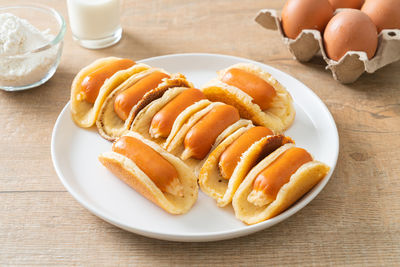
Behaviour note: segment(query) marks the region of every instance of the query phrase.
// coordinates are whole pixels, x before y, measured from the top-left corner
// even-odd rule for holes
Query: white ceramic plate
[[[111,143],[101,138],[95,128],[89,129],[83,129],[76,126],[73,122],[70,115],[70,107],[68,103],[59,116],[53,130],[51,149],[54,166],[61,181],[74,198],[90,211],[101,218],[110,223],[131,232],[154,238],[175,241],[212,241],[232,238],[247,235],[270,227],[286,219],[308,204],[326,185],[335,167],[338,155],[339,145],[338,135],[335,123],[329,111],[320,99],[308,88],[303,84],[289,75],[269,66],[250,60],[230,56],[210,54],[177,54],[146,59],[139,61],[155,67],[161,67],[172,73],[181,72],[198,87],[215,77],[217,71],[239,62],[248,62],[258,65],[270,73],[285,86],[292,95],[295,103],[296,115],[294,123],[286,133],[296,141],[297,146],[307,149],[315,158],[329,165],[332,169],[327,176],[305,196],[289,209],[276,217],[258,224],[250,226],[244,224],[235,218],[232,207],[220,208],[215,204],[214,200],[204,194],[200,190],[197,202],[187,214],[178,216],[168,214],[122,182],[101,165],[97,158],[100,153],[111,150]]]

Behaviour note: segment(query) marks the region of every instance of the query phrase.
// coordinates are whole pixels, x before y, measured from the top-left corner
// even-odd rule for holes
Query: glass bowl
[[[0,32],[9,31],[9,38],[0,40],[0,89],[8,91],[14,91],[23,90],[36,87],[46,82],[52,77],[56,70],[60,61],[63,47],[63,40],[66,29],[66,24],[64,18],[55,10],[48,7],[37,5],[22,5],[18,6],[6,6],[0,7],[0,18],[9,18],[3,13],[10,13],[22,19],[26,20],[46,37],[34,45],[30,36],[25,38],[31,42],[25,42],[28,47],[20,48],[21,41],[26,37],[20,34],[24,31],[13,31],[16,26],[12,19],[5,22],[0,20]],[[24,25],[21,27],[17,25],[18,30],[26,28]]]

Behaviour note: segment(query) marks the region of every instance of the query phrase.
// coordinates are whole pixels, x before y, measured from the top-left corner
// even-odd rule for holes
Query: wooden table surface
[[[263,29],[252,20],[260,8],[281,8],[284,1],[216,0],[191,1],[179,0],[135,1],[124,0],[122,23],[124,34],[120,43],[110,48],[94,51],[81,48],[72,41],[70,29],[66,33],[62,60],[54,77],[44,85],[32,90],[11,93],[0,91],[0,265],[84,265],[101,266],[131,265],[150,266],[186,265],[284,265],[291,264],[308,266],[331,265],[388,266],[400,263],[400,62],[386,66],[372,75],[363,75],[355,84],[343,85],[334,81],[330,72],[324,69],[324,62],[318,57],[305,65],[293,60],[277,33]],[[295,77],[307,85],[326,103],[337,124],[340,137],[340,154],[335,172],[327,186],[309,205],[287,220],[271,228],[246,237],[212,243],[182,243],[154,240],[124,231],[105,222],[87,211],[69,194],[60,182],[53,168],[50,152],[51,132],[57,117],[69,98],[71,80],[80,69],[97,58],[111,55],[139,59],[166,54],[186,52],[202,52],[235,55],[259,61],[277,68]],[[54,7],[67,18],[66,1],[43,0],[38,2]],[[0,0],[1,6],[10,1]]]

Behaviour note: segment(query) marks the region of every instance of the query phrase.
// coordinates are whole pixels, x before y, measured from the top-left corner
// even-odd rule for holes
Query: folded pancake
[[[180,154],[176,150],[179,145],[183,143],[183,140],[186,134],[194,124],[195,124],[206,114],[214,107],[219,105],[223,105],[223,103],[214,103],[208,100],[202,100],[190,106],[181,113],[178,117],[175,124],[174,124],[171,132],[163,146],[166,150],[177,155]]]
[[[114,57],[108,57],[99,59],[82,69],[75,77],[72,83],[71,90],[71,112],[74,122],[81,127],[89,127],[93,126],[97,118],[100,109],[104,101],[108,94],[133,75],[149,69],[150,67],[142,63],[137,64],[131,60]]]
[[[212,151],[222,142],[232,134],[239,129],[244,128],[242,127],[247,127],[253,123],[249,120],[241,119],[240,120],[226,128],[215,140],[210,150],[208,151],[206,157],[205,155],[203,159],[198,159],[191,157],[187,158],[185,155],[185,148],[183,144],[180,144],[174,151],[175,155],[180,155],[181,159],[189,166],[193,168],[196,175],[197,176],[198,176],[201,168],[205,162]]]
[[[246,127],[250,125],[253,125],[251,121],[249,120],[243,119],[239,119],[239,120],[225,129],[216,139],[214,143],[210,152],[214,149],[222,142],[228,137],[232,134],[237,130],[243,127]]]
[[[166,147],[168,151],[176,155],[179,155],[184,162],[195,170],[195,174],[197,175],[201,167],[206,159],[208,154],[226,138],[240,128],[252,125],[251,121],[242,119],[238,115],[236,122],[235,120],[225,127],[219,130],[217,136],[211,132],[217,128],[216,126],[206,127],[207,130],[203,136],[198,136],[201,151],[204,145],[205,151],[200,152],[201,155],[191,155],[185,144],[185,141],[192,130],[208,114],[216,108],[226,106],[228,106],[219,102],[215,102],[209,104],[203,108],[194,113],[186,119],[170,142]],[[208,100],[201,100],[194,105],[203,103]],[[215,136],[209,140],[208,140],[210,136]]]
[[[178,115],[172,127],[171,131],[163,145],[163,148],[170,152],[174,151],[178,145],[180,140],[180,136],[181,136],[190,129],[191,126],[199,120],[202,116],[193,116],[210,105],[215,105],[208,100],[204,99],[197,102],[191,105]]]
[[[247,175],[237,190],[232,200],[232,204],[237,218],[248,224],[254,224],[271,218],[283,212],[309,191],[326,176],[330,168],[326,164],[313,160],[311,155],[303,149],[295,147],[293,144],[286,144],[276,150],[256,165]],[[282,177],[276,176],[280,174],[284,175]]]
[[[267,127],[277,133],[281,133],[291,125],[294,119],[295,115],[292,98],[285,88],[273,77],[259,67],[252,64],[244,63],[240,63],[218,72],[218,77],[210,81],[205,85],[201,89],[210,101],[219,101],[236,107],[239,111],[242,118],[248,119],[252,120],[254,124]]]
[[[99,157],[100,162],[120,179],[148,199],[171,214],[182,214],[188,212],[197,199],[198,192],[197,179],[192,170],[187,166],[178,158],[167,152],[158,145],[144,138],[140,134],[129,131],[113,144],[113,151],[103,153]]]
[[[251,144],[241,155],[229,177],[224,176],[222,173],[221,163],[223,154],[230,148],[236,144],[241,138],[250,139],[246,134],[251,130],[256,130],[256,127],[249,125],[250,126],[241,128],[227,138],[212,151],[203,165],[200,171],[199,178],[199,184],[203,192],[216,200],[218,206],[223,207],[231,203],[233,197],[237,189],[250,170],[261,160],[286,143],[292,143],[293,140],[282,135],[268,135]]]
[[[131,77],[117,88],[113,92],[109,94],[100,110],[98,118],[96,122],[97,127],[101,136],[108,140],[112,141],[119,137],[125,132],[130,129],[132,123],[139,111],[156,99],[160,98],[169,88],[178,87],[192,87],[191,83],[187,81],[185,77],[181,74],[170,74],[160,69],[152,68]]]
[[[201,91],[195,88],[183,87],[174,87],[167,90],[163,95],[163,96],[153,101],[142,109],[135,117],[131,126],[130,130],[140,133],[144,137],[162,145],[173,137],[169,138],[172,133],[172,137],[187,118],[199,109],[211,102],[207,100],[199,104],[197,103],[205,98]],[[156,130],[160,130],[157,133]]]
[[[184,145],[185,149],[183,152],[181,157],[182,159],[193,158],[201,160],[206,156],[211,149],[217,138],[226,128],[240,120],[239,112],[232,106],[226,104],[215,107],[202,117],[187,133],[184,140]]]

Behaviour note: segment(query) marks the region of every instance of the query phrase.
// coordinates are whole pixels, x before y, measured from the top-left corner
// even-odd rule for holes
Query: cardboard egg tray
[[[327,64],[326,68],[331,70],[333,75],[334,79],[342,83],[351,83],[357,80],[364,72],[373,73],[378,69],[396,61],[400,60],[400,30],[383,30],[378,37],[378,47],[375,56],[369,61],[365,52],[348,51],[339,61],[335,61],[328,58],[325,52],[322,39],[321,34],[318,30],[303,30],[299,36],[295,40],[287,38],[284,33],[281,24],[281,19],[277,10],[269,9],[261,9],[254,20],[263,27],[272,30],[278,30],[284,41],[288,47],[294,58],[301,62],[307,62],[319,51],[321,51],[322,56]]]

